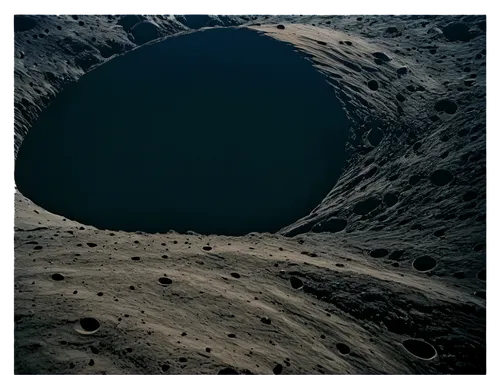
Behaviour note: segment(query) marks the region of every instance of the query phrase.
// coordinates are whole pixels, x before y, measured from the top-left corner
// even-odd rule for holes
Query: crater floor
[[[15,283],[15,373],[202,373],[206,374],[477,373],[486,372],[486,21],[484,16],[176,16],[22,16],[15,21],[15,148],[16,152]],[[202,194],[210,194],[228,204],[225,184],[237,182],[217,178],[223,147],[235,146],[222,129],[246,130],[239,166],[250,156],[261,163],[258,171],[238,170],[253,218],[232,210],[225,218],[213,218],[210,226],[230,222],[243,236],[169,232],[124,231],[98,228],[97,217],[74,218],[61,208],[43,209],[50,201],[74,204],[85,189],[95,189],[105,201],[104,188],[96,182],[97,173],[126,195],[139,188],[146,206],[122,206],[119,200],[105,202],[110,220],[130,219],[127,208],[141,218],[166,204],[164,189],[177,194],[167,198],[180,212],[188,196],[186,172],[178,165],[153,169],[155,158],[138,152],[146,140],[155,145],[156,156],[186,164],[188,160],[178,156],[190,148],[205,164],[189,177],[197,180],[202,208],[195,219],[204,224],[217,200],[205,202]],[[225,81],[235,98],[217,90],[220,79],[193,93],[183,75],[171,75],[175,60],[140,59],[150,52],[187,54],[180,41],[192,40],[192,53],[205,60],[216,50],[214,66],[224,66],[238,78]],[[148,91],[138,98],[130,94],[132,78],[125,74],[132,59],[143,65],[142,81],[155,76],[156,65],[175,85],[152,80],[147,84],[164,94],[159,98]],[[139,104],[157,110],[161,122],[167,115],[176,118],[176,139],[142,126],[122,126],[140,121]],[[296,210],[265,224],[278,230],[252,230],[249,222],[260,223],[263,210],[283,211],[278,208]],[[259,101],[259,111],[252,110],[251,100],[244,115],[217,100],[235,100],[243,95]],[[189,93],[195,95],[204,112],[185,107],[182,112],[170,102]],[[177,171],[156,177],[168,181],[164,186],[144,186],[142,172]],[[267,78],[280,79],[280,85],[271,86],[252,73],[250,61],[266,66]],[[261,201],[254,194],[266,178],[276,182],[287,178],[287,185],[276,183]],[[126,139],[111,153],[102,134]],[[114,95],[126,103],[102,121]],[[220,111],[231,111],[214,137],[213,121]],[[206,123],[199,134],[182,125],[190,118]],[[229,63],[229,56],[240,61],[250,78],[243,91],[244,74]],[[32,200],[23,195],[22,179],[40,196]],[[298,143],[306,166],[289,159]],[[204,38],[226,38],[233,54],[220,43],[203,43]],[[284,193],[293,195],[302,205],[287,207]],[[105,82],[119,66],[123,74],[115,76],[116,86]],[[292,126],[301,119],[311,119],[306,129]],[[70,106],[76,94],[86,105]],[[138,158],[146,165],[126,168]],[[189,59],[177,69],[181,73],[189,68]],[[62,180],[73,183],[74,190],[65,189]],[[219,29],[193,32],[198,28],[215,26]],[[109,158],[107,165],[98,162],[103,155]],[[200,73],[198,79],[217,79]],[[326,182],[323,170],[331,169]],[[347,132],[337,139],[338,130]]]

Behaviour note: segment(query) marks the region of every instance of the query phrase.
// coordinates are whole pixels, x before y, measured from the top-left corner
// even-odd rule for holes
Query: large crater
[[[158,43],[142,47],[112,60],[82,77],[78,82],[67,86],[41,115],[23,142],[16,159],[15,178],[18,189],[26,196],[47,210],[98,228],[130,231],[165,232],[171,229],[181,232],[189,230],[205,234],[242,235],[251,232],[274,232],[304,216],[320,203],[338,179],[345,159],[344,148],[348,131],[348,121],[332,88],[304,57],[290,46],[248,29],[213,29],[170,38]]]

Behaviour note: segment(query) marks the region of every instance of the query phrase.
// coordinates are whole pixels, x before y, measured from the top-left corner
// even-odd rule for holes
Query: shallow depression
[[[215,29],[170,38],[156,44],[145,46],[112,60],[82,77],[79,82],[68,86],[41,115],[22,144],[16,161],[15,176],[17,187],[26,196],[50,211],[99,228],[130,231],[165,232],[169,230],[236,235],[252,232],[274,232],[304,216],[318,204],[336,183],[345,159],[344,150],[349,125],[332,88],[301,54],[288,45],[247,29]]]

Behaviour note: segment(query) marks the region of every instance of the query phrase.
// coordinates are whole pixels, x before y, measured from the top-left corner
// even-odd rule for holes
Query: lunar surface
[[[101,15],[23,16],[15,16],[15,372],[19,374],[244,374],[437,373],[480,374],[486,372],[486,16],[177,16]]]

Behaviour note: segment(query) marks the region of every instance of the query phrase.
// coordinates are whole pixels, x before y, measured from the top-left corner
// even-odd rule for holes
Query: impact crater
[[[304,56],[291,46],[247,28],[228,28],[200,31],[169,38],[154,44],[149,44],[113,59],[85,75],[76,83],[68,85],[42,114],[24,140],[16,161],[15,178],[18,189],[26,196],[49,211],[100,229],[165,233],[169,230],[184,232],[191,230],[201,234],[243,235],[252,232],[275,232],[306,215],[321,202],[337,181],[344,163],[349,122],[332,88]]]

